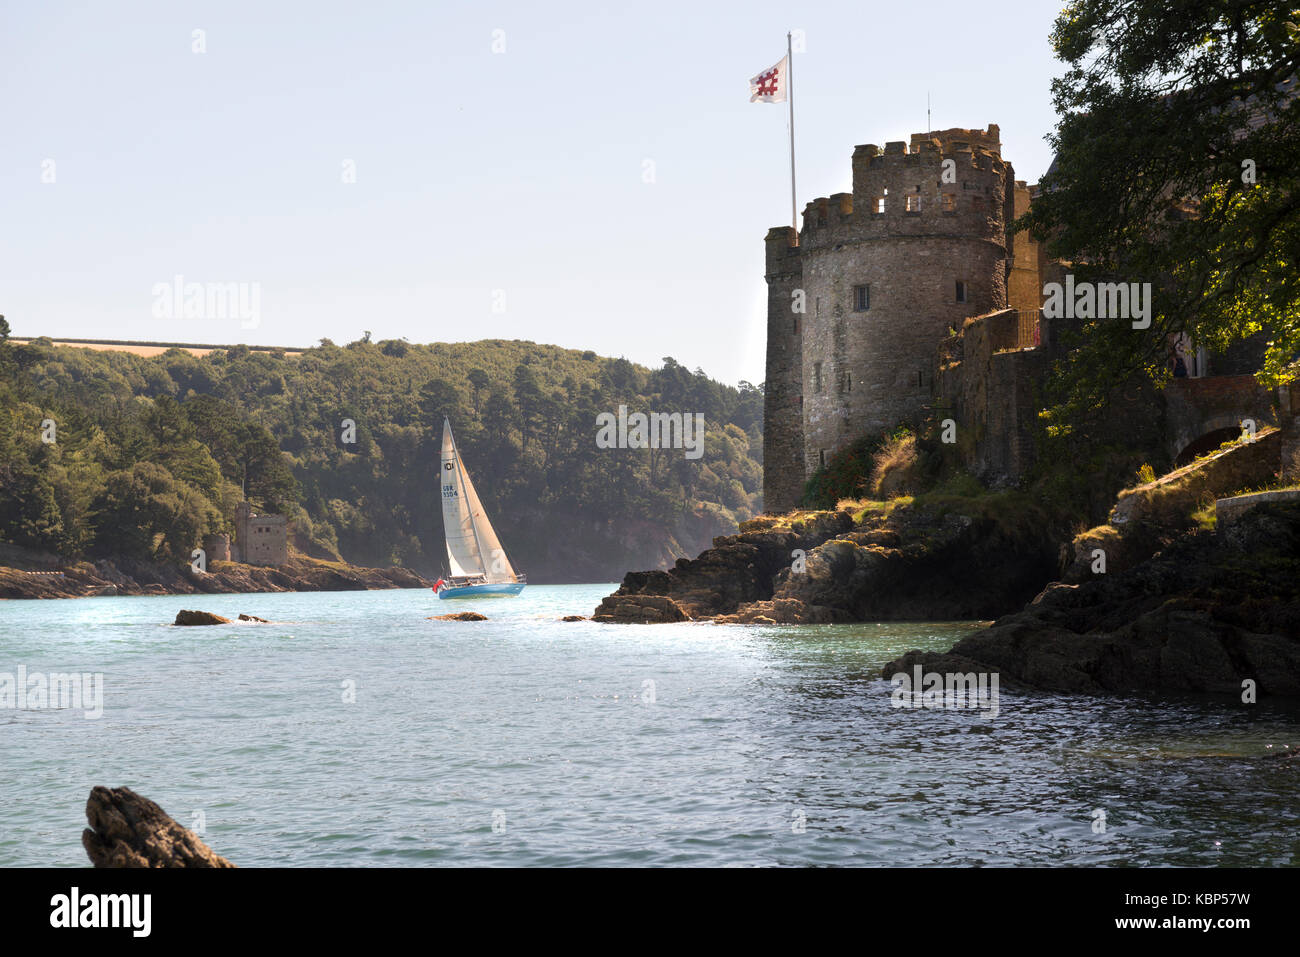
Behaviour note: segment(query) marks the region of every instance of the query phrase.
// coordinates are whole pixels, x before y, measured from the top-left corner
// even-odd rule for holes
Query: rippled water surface
[[[806,865],[1053,864],[1180,865],[1292,865],[1300,856],[1300,769],[1268,757],[1300,742],[1300,714],[1266,702],[1248,709],[1229,697],[1105,699],[1001,691],[998,712],[894,709],[880,666],[908,648],[945,649],[975,625],[956,623],[801,627],[686,625],[622,626],[558,622],[563,614],[587,614],[613,586],[530,586],[520,598],[474,603],[437,602],[426,590],[0,602],[0,672],[103,672],[104,715],[88,721],[79,710],[0,709],[0,865],[85,865],[79,838],[92,785],[127,785],[156,801],[184,825],[202,825],[212,847],[241,865]],[[277,624],[180,629],[167,624],[183,607],[264,616]],[[467,607],[485,612],[490,622],[429,622],[425,616]]]

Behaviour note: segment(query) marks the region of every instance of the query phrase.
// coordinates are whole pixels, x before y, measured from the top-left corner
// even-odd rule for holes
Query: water
[[[1299,741],[1300,715],[1292,708],[1206,697],[1107,699],[1001,691],[996,719],[968,711],[896,710],[879,666],[909,648],[945,649],[974,625],[960,623],[793,627],[685,625],[621,626],[558,622],[561,614],[587,614],[613,586],[529,586],[522,597],[474,604],[438,602],[426,591],[144,597],[0,603],[0,670],[103,672],[104,717],[87,721],[80,710],[0,710],[0,866],[86,865],[79,838],[92,785],[130,786],[203,835],[214,849],[241,865],[1098,865],[1294,865],[1300,851],[1300,770],[1265,757]],[[184,607],[265,616],[278,624],[176,629],[167,624]],[[426,621],[453,604],[485,611],[492,621],[472,623]],[[355,682],[355,703],[344,703],[344,682]],[[1097,809],[1105,812],[1105,833],[1094,833]]]

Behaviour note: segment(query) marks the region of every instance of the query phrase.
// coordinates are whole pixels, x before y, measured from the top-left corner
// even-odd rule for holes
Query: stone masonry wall
[[[1039,273],[1040,245],[1026,232],[1019,232],[1011,238],[1013,249],[1013,266],[1009,283],[1008,306],[1027,314],[1041,308],[1043,283]],[[1014,218],[1018,218],[1028,212],[1032,201],[1031,189],[1022,181],[1016,181],[1014,191]]]
[[[783,514],[797,506],[804,484],[802,424],[802,329],[806,316],[794,312],[793,292],[802,285],[802,265],[794,227],[778,227],[770,230],[766,239],[766,278],[768,285],[768,309],[763,448],[764,476],[764,511]]]
[[[764,440],[764,508],[774,514],[796,506],[805,480],[833,454],[856,439],[920,420],[935,403],[959,408],[967,421],[973,468],[995,481],[1016,479],[1033,457],[1025,415],[1032,415],[1034,383],[1041,377],[1045,350],[998,352],[1017,345],[1016,316],[980,327],[971,334],[969,362],[940,374],[936,359],[940,346],[969,319],[1019,305],[1028,316],[1041,302],[1043,251],[1029,237],[1010,236],[1006,227],[1029,207],[1032,188],[1015,181],[1012,165],[1002,159],[999,128],[991,123],[987,130],[952,129],[911,135],[910,141],[856,147],[852,156],[853,191],[815,200],[806,206],[798,239],[789,227],[776,227],[767,235],[768,329]],[[807,312],[801,317],[790,310],[795,290],[802,290]],[[952,160],[954,177],[945,176],[945,160]]]
[[[997,128],[988,131],[950,130],[914,138],[910,148],[901,142],[855,148],[853,192],[817,200],[806,207],[800,245],[808,310],[802,341],[804,468],[808,476],[838,449],[864,434],[883,431],[920,418],[932,399],[934,356],[939,343],[968,317],[1006,305],[1008,271],[1005,223],[1009,214],[1014,171],[995,153]],[[869,308],[859,310],[855,288],[866,285],[870,289]],[[943,183],[943,160],[955,160],[955,182]],[[957,282],[964,283],[964,301],[958,299]]]
[[[236,536],[233,548],[237,561],[248,564],[273,566],[288,563],[287,539],[288,535],[288,522],[284,515],[256,515],[246,503],[240,503],[236,509]]]
[[[1049,357],[1044,349],[1016,349],[1020,314],[1014,309],[1005,309],[965,322],[957,349],[961,360],[939,368],[936,404],[941,412],[939,418],[951,417],[957,425],[957,445],[963,464],[982,480],[994,486],[1015,484],[1033,462],[1034,451],[1032,435],[1038,407],[1035,387],[1045,374]]]

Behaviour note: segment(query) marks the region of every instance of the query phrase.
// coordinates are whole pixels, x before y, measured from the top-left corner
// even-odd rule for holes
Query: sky
[[[1020,179],[1035,182],[1050,163],[1051,79],[1062,71],[1047,41],[1062,0],[746,3],[274,2],[49,2],[0,10],[0,305],[15,335],[305,346],[321,340],[406,338],[412,342],[526,339],[659,365],[665,355],[726,382],[762,382],[765,332],[764,234],[791,218],[787,107],[748,102],[747,80],[785,55],[787,31],[802,31],[804,50],[793,57],[798,204],[850,189],[853,146],[902,139],[925,128],[928,91],[934,128],[1000,126],[1004,152]],[[242,294],[224,305],[213,290]]]

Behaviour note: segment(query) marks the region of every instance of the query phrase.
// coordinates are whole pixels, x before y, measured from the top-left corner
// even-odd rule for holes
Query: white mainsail
[[[444,419],[440,476],[445,535],[451,577],[482,577],[489,583],[515,582],[516,575],[484,510],[456,448],[449,421]]]

